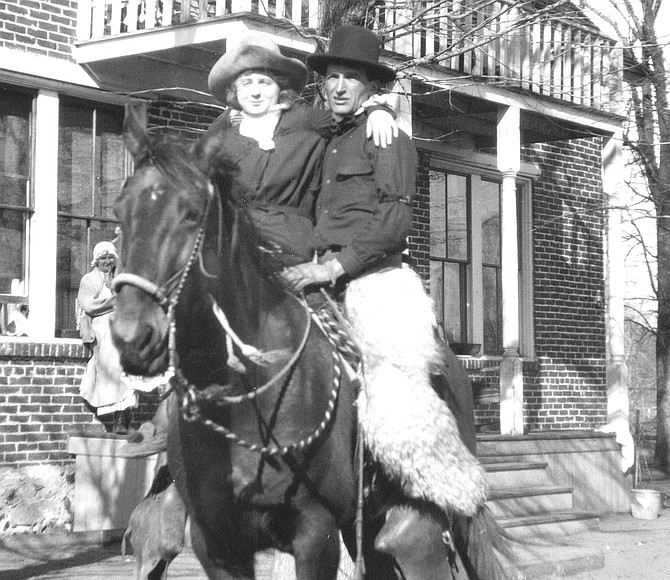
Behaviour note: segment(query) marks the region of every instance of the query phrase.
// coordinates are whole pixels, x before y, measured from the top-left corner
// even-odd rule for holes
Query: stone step
[[[487,462],[482,463],[487,475],[487,479],[491,489],[511,489],[523,487],[537,487],[550,484],[546,474],[547,463],[539,461],[524,461],[522,462],[495,462],[491,463]]]
[[[524,538],[557,537],[570,535],[587,531],[598,530],[599,518],[598,513],[573,510],[567,510],[515,517],[504,517],[496,518],[498,523],[513,537],[519,539]]]
[[[573,509],[573,489],[568,486],[542,486],[491,490],[487,504],[496,518],[530,515],[553,511],[567,511]]]

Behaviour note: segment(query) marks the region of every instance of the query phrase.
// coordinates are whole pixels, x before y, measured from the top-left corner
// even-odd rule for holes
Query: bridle
[[[296,442],[286,445],[261,445],[249,442],[222,425],[203,416],[199,405],[203,400],[220,406],[231,405],[253,400],[288,377],[300,358],[309,338],[312,318],[318,322],[317,316],[304,300],[291,293],[286,294],[299,302],[307,314],[305,327],[300,344],[280,371],[264,384],[245,394],[236,396],[220,394],[223,388],[198,390],[184,375],[179,365],[176,347],[176,327],[175,312],[185,283],[194,263],[198,260],[203,274],[210,278],[215,277],[205,271],[202,256],[202,251],[207,222],[213,198],[218,199],[219,225],[221,221],[223,209],[220,197],[210,180],[208,184],[208,198],[191,252],[186,262],[163,284],[159,285],[139,275],[127,272],[118,273],[113,282],[113,291],[118,292],[125,284],[134,287],[149,295],[158,305],[165,309],[168,320],[168,367],[165,375],[168,386],[163,395],[164,399],[174,390],[180,398],[182,416],[186,422],[199,422],[234,443],[264,456],[280,456],[308,447],[324,432],[331,420],[341,385],[342,357],[330,332],[321,327],[330,344],[333,358],[333,382],[326,409],[320,423],[310,435]],[[220,320],[227,336],[237,337],[230,327]],[[214,301],[215,310],[222,311]],[[221,242],[221,232],[219,231],[219,245]],[[247,346],[236,342],[240,347]]]

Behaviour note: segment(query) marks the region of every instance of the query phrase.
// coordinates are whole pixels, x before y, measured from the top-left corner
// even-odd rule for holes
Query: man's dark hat
[[[393,81],[396,77],[395,71],[389,67],[379,62],[380,48],[380,42],[377,36],[371,31],[365,28],[357,26],[342,26],[333,32],[328,52],[310,55],[307,59],[308,65],[318,73],[325,75],[328,65],[333,63],[346,65],[359,66],[365,68],[370,79],[386,83]]]

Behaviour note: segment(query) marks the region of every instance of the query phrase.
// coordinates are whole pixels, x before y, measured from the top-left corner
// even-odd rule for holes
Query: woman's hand
[[[368,116],[366,128],[366,134],[368,139],[372,137],[375,146],[385,148],[392,143],[393,139],[398,137],[398,124],[389,110],[380,108],[370,112]]]

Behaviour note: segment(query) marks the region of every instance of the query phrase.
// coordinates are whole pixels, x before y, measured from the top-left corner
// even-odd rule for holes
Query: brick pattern
[[[148,112],[148,124],[152,133],[176,135],[188,140],[194,140],[201,136],[211,124],[223,111],[221,107],[211,106],[205,106],[201,104],[180,101],[173,99],[163,99],[151,103]]]
[[[429,163],[431,157],[425,152],[420,152],[417,176],[417,188],[416,195],[413,205],[413,213],[412,228],[409,238],[409,246],[410,262],[412,266],[426,282],[430,279],[430,263],[429,259],[430,251],[429,237],[430,223]]]
[[[539,366],[535,376],[536,388],[529,380],[525,401],[525,421],[529,428],[537,429],[550,428],[575,429],[594,428],[606,421],[606,348],[603,232],[606,219],[606,201],[601,182],[601,138],[593,138],[560,143],[537,145],[526,152],[528,158],[540,164],[543,176],[535,185],[533,194],[535,343]]]
[[[50,0],[46,1],[26,0],[7,0],[0,3],[0,46],[22,51],[40,54],[51,57],[72,59],[72,47],[75,37],[78,4],[76,0]]]
[[[67,453],[67,439],[70,434],[104,434],[109,423],[102,423],[79,395],[79,385],[89,356],[84,346],[77,341],[61,341],[46,343],[21,340],[3,340],[0,344],[0,466],[20,466],[41,463],[64,465],[72,463],[74,458]],[[136,428],[141,422],[151,419],[157,403],[156,396],[140,394],[140,408],[133,414],[133,424]]]

